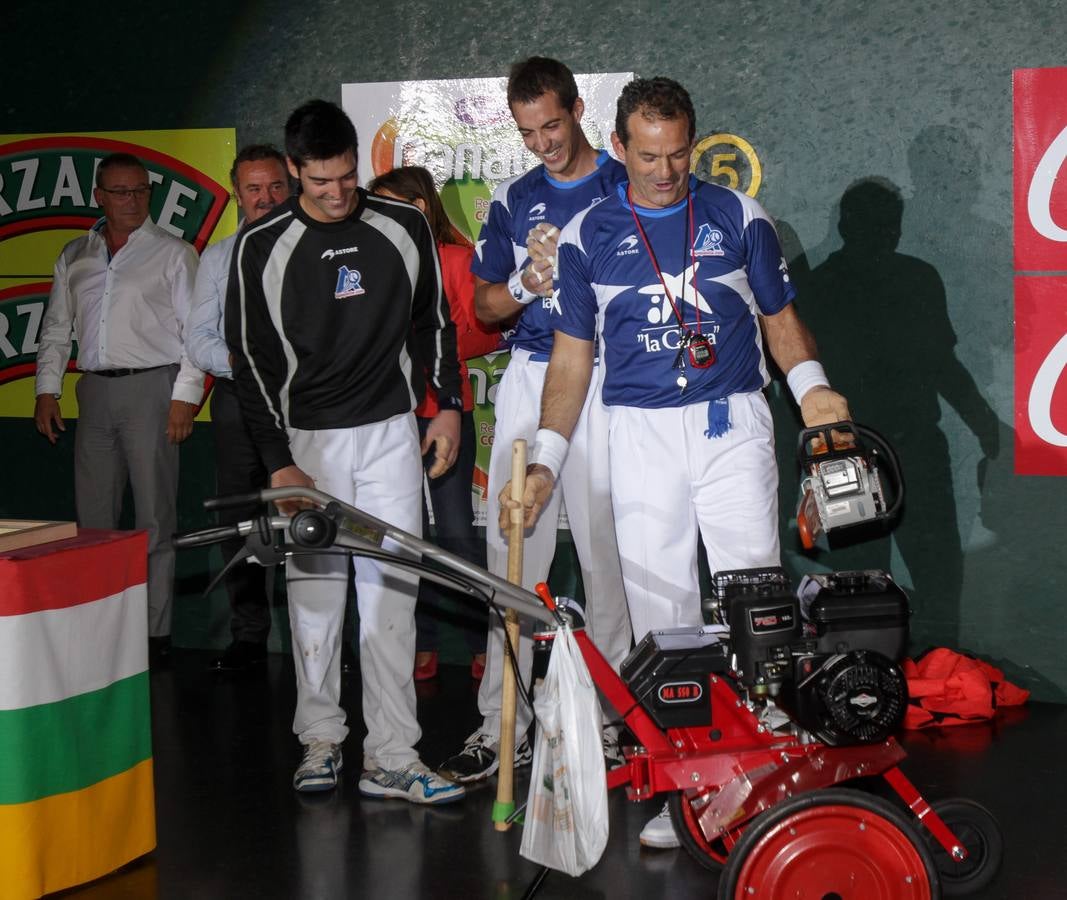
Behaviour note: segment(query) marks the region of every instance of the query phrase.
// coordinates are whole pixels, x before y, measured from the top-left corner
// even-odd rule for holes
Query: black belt
[[[110,378],[115,378],[138,374],[168,367],[168,365],[163,365],[145,368],[127,368],[100,370],[92,370],[87,373]]]

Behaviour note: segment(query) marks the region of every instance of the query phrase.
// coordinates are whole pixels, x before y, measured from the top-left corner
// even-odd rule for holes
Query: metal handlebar
[[[173,535],[172,540],[173,546],[178,549],[185,549],[193,547],[208,545],[240,537],[242,536],[239,530],[239,525],[231,525],[221,526]]]
[[[509,582],[429,542],[391,525],[326,493],[311,488],[295,487],[265,488],[259,492],[217,498],[204,502],[214,510],[253,503],[298,500],[315,507],[329,520],[332,546],[356,555],[377,559],[385,563],[419,571],[424,578],[441,581],[451,587],[476,585],[493,595],[497,603],[549,625],[557,625],[557,619],[535,594]],[[271,529],[283,532],[287,539],[285,552],[335,552],[321,543],[322,529],[313,527],[305,509],[292,516],[273,516],[268,521]],[[173,537],[175,548],[195,547],[251,534],[265,518],[186,533]],[[446,570],[443,576],[427,569],[426,560]]]
[[[259,491],[228,495],[210,498],[204,500],[203,505],[205,509],[210,511],[228,509],[256,504],[261,502],[261,497]]]

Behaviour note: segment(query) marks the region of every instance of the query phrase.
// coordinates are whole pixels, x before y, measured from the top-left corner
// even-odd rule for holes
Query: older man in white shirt
[[[242,416],[234,384],[229,348],[226,344],[223,317],[232,258],[239,232],[207,248],[201,257],[192,305],[186,329],[186,349],[192,363],[216,377],[211,406],[216,455],[217,490],[220,495],[247,493],[267,486],[269,475]],[[266,643],[271,623],[268,586],[273,570],[251,565],[239,565],[227,575],[225,582],[230,601],[232,642],[220,656],[211,661],[210,668],[221,671],[240,671],[266,660]],[[283,154],[269,145],[251,145],[240,149],[230,170],[234,196],[244,216],[243,229],[260,218],[290,195],[290,185]],[[255,509],[237,508],[219,512],[221,523],[240,521],[255,514]],[[224,543],[222,550],[226,564],[242,548],[242,541]]]
[[[65,427],[58,402],[74,338],[78,343],[78,367],[84,374],[76,386],[80,417],[75,436],[75,496],[78,521],[84,528],[117,528],[127,479],[133,490],[136,527],[148,531],[148,614],[150,646],[156,659],[169,653],[175,557],[170,538],[175,528],[179,457],[177,444],[188,437],[203,388],[203,375],[183,355],[183,329],[198,263],[194,248],[155,225],[148,217],[151,186],[144,164],[130,154],[112,154],[98,164],[94,196],[105,217],[88,233],[65,245],[56,264],[49,304],[43,319],[37,359],[35,425],[53,445]]]

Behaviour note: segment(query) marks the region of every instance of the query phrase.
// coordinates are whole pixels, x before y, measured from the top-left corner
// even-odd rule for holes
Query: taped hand
[[[559,228],[543,221],[530,230],[527,237],[527,251],[531,261],[524,273],[524,283],[532,292],[545,296],[550,296],[552,292],[552,283],[557,273],[557,246],[560,233]]]

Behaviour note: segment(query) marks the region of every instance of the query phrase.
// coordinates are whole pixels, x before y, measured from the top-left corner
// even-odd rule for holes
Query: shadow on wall
[[[1067,507],[1067,478],[1017,476],[1014,471],[1012,426],[1000,421],[1000,455],[977,461],[978,520],[986,536],[968,548],[960,624],[960,646],[998,661],[1010,679],[1032,691],[1035,699],[1063,702],[1067,699],[1067,668],[1062,651],[1061,605],[1067,577],[1062,548],[1063,509]],[[903,246],[941,265],[959,336],[959,351],[982,391],[988,390],[1000,410],[1010,409],[1014,379],[1014,343],[1026,342],[1027,334],[1013,329],[1012,275],[1013,271],[1011,222],[985,219],[976,208],[982,192],[982,149],[961,129],[940,125],[923,128],[908,149],[908,163],[915,192],[905,211]],[[1009,197],[995,205],[1009,209]],[[1000,178],[1006,192],[1011,179]]]
[[[904,212],[901,249],[938,265],[944,280],[958,332],[960,356],[968,361],[968,368],[983,392],[996,385],[1010,391],[1012,368],[1012,237],[1009,223],[982,218],[977,208],[983,189],[981,173],[983,154],[967,132],[951,126],[935,125],[923,128],[908,147],[907,159],[913,189]],[[1010,208],[1010,197],[1004,197],[1004,208]]]
[[[963,574],[963,551],[954,493],[948,441],[940,426],[940,398],[950,405],[976,436],[985,460],[995,459],[1001,451],[1001,424],[954,351],[958,340],[948,314],[944,284],[936,268],[920,258],[899,253],[905,204],[897,186],[882,177],[868,177],[852,183],[840,199],[838,228],[843,244],[812,269],[802,254],[790,261],[801,315],[816,336],[821,357],[835,387],[847,397],[856,420],[883,433],[899,454],[907,489],[904,512],[893,535],[911,580],[912,629],[915,646],[935,645],[958,646]],[[831,553],[819,561],[835,569],[874,568],[893,570],[891,537],[883,534],[858,542],[848,532],[831,535]],[[781,497],[785,513],[790,516],[796,504],[796,471]]]

